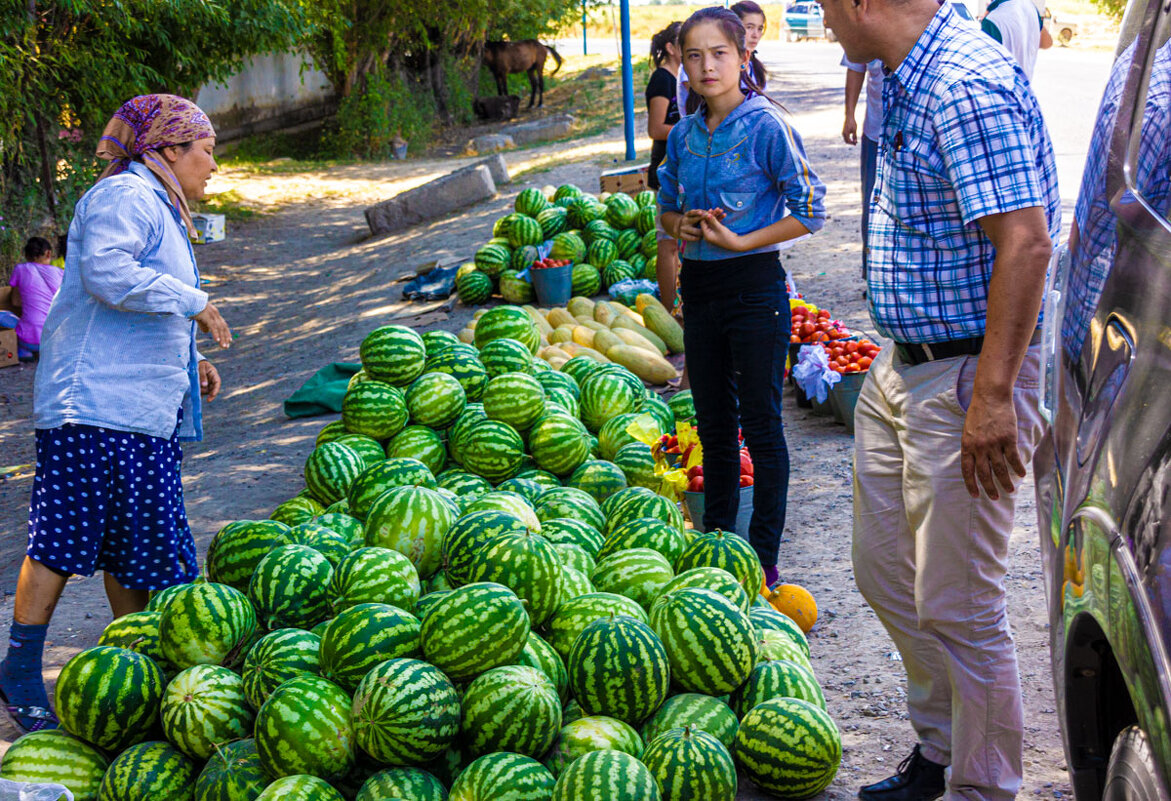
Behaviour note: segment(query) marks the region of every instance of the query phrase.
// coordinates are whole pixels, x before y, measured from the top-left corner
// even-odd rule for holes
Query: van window
[[[1137,194],[1163,219],[1171,219],[1171,122],[1171,44],[1168,40],[1168,34],[1171,30],[1171,15],[1162,13],[1156,36],[1157,47],[1153,47],[1147,63],[1145,97],[1140,93],[1136,99],[1137,107],[1128,150],[1128,185]]]

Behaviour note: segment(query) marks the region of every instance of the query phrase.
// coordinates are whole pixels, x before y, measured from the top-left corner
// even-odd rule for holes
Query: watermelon
[[[651,609],[650,623],[666,648],[670,661],[672,678],[676,685],[688,691],[717,695],[730,692],[744,683],[756,663],[755,632],[746,614],[724,596],[714,591],[697,587],[690,587],[676,590],[660,598]]]
[[[443,472],[436,477],[439,487],[453,492],[465,500],[470,500],[492,491],[491,483],[479,476],[457,469],[451,469]]]
[[[315,439],[315,447],[330,441],[334,441],[343,437],[349,434],[343,423],[339,420],[327,424],[320,430]]]
[[[496,277],[507,267],[511,254],[509,245],[489,243],[478,249],[474,255],[474,263],[479,271],[491,279]]]
[[[256,617],[253,607],[242,592],[226,585],[210,582],[190,584],[175,592],[162,611],[159,621],[159,637],[161,651],[169,663],[180,669],[199,664],[220,664],[233,666],[243,659],[243,650],[250,642],[256,627]]]
[[[110,762],[99,750],[61,730],[42,730],[19,737],[6,751],[0,764],[0,779],[14,782],[59,784],[70,790],[77,801],[97,801],[100,784]]]
[[[606,499],[600,506],[607,521],[618,516],[620,510],[628,503],[637,499],[644,502],[648,502],[655,498],[657,493],[647,488],[639,487],[627,487]],[[621,519],[614,522],[609,528],[612,529],[623,523],[635,518],[624,514]]]
[[[328,559],[317,551],[305,545],[289,545],[276,548],[261,560],[249,584],[248,597],[252,602],[262,627],[268,630],[287,627],[308,629],[326,617],[328,610],[328,590],[334,569]]]
[[[560,371],[572,378],[578,387],[578,397],[580,397],[580,386],[586,379],[590,375],[602,366],[599,362],[585,356],[575,356],[563,364]]]
[[[609,287],[619,283],[625,280],[632,279],[638,276],[639,272],[630,262],[622,259],[618,259],[614,261],[602,271],[602,280],[605,285]]]
[[[243,739],[221,746],[212,754],[195,782],[195,800],[200,801],[237,801],[256,798],[270,783],[270,779],[262,770],[254,739]]]
[[[437,603],[444,597],[449,594],[453,590],[435,590],[421,597],[412,610],[413,614],[422,622]],[[436,576],[443,576],[441,573]]]
[[[764,575],[760,560],[752,546],[744,539],[732,533],[715,530],[698,534],[689,546],[680,556],[676,565],[678,570],[682,571],[697,567],[716,567],[726,570],[737,578],[749,597],[758,595],[764,581]]]
[[[568,479],[568,486],[584,491],[596,500],[599,504],[611,495],[626,487],[626,478],[621,468],[611,462],[603,460],[589,460],[580,465]]]
[[[736,767],[729,751],[718,739],[698,728],[673,728],[649,743],[641,759],[655,778],[665,799],[684,801],[735,801],[737,792],[737,778]]]
[[[535,632],[531,632],[524,648],[517,660],[517,664],[534,668],[540,671],[553,683],[562,704],[568,699],[568,673],[563,661],[554,649]]]
[[[715,591],[725,597],[744,613],[749,613],[749,599],[736,578],[722,568],[702,567],[681,572],[662,589],[665,595],[677,589],[688,587],[700,587]]]
[[[619,253],[619,258],[624,260],[629,258],[639,252],[642,244],[643,237],[636,229],[628,229],[620,232],[616,243]]]
[[[367,436],[359,434],[347,433],[339,437],[335,441],[348,447],[359,455],[365,465],[376,463],[385,458],[384,448],[379,441]]]
[[[533,217],[523,214],[514,214],[508,227],[507,238],[512,248],[518,248],[527,245],[540,245],[544,240],[544,235],[540,224]]]
[[[98,795],[99,801],[157,801],[189,797],[199,771],[196,763],[165,742],[152,741],[130,746],[113,760],[102,779]]]
[[[479,351],[479,357],[490,379],[505,373],[522,372],[527,372],[531,369],[532,355],[528,346],[515,339],[505,337],[490,341]]]
[[[756,642],[757,662],[784,660],[792,661],[812,671],[812,667],[808,657],[798,642],[784,632],[773,629],[754,629]]]
[[[435,371],[422,374],[407,389],[405,399],[411,423],[435,429],[447,428],[463,411],[466,403],[466,394],[461,383],[453,376],[447,373]]]
[[[549,207],[539,213],[536,218],[542,229],[542,233],[545,240],[553,239],[558,234],[565,230],[567,223],[567,216],[565,210],[555,207]]]
[[[306,775],[294,775],[280,778],[268,786],[260,795],[256,797],[256,801],[343,801],[344,796],[327,782],[314,776]]]
[[[582,296],[589,297],[597,294],[601,291],[602,279],[601,274],[597,267],[587,262],[578,262],[573,265],[571,273],[572,291],[575,296]]]
[[[538,669],[521,665],[510,665],[491,669],[478,676],[463,693],[461,704],[461,733],[472,753],[476,756],[499,751],[506,751],[536,757],[546,753],[561,726],[561,705],[555,686],[549,678]]]
[[[592,623],[614,616],[626,616],[643,623],[647,621],[646,613],[637,603],[630,599],[613,593],[597,592],[566,600],[561,606],[550,621],[548,627],[550,644],[567,664],[574,644],[581,633]]]
[[[603,560],[622,551],[637,548],[650,548],[661,554],[669,564],[673,564],[688,544],[687,536],[679,530],[655,518],[635,518],[617,527],[606,537],[602,546],[594,555],[599,560]]]
[[[500,293],[506,302],[514,304],[525,304],[533,302],[535,298],[535,291],[531,283],[515,269],[507,269],[501,273],[499,280]]]
[[[588,456],[588,431],[580,421],[566,414],[546,414],[529,431],[529,448],[535,461],[541,468],[559,476],[569,475],[581,465]]]
[[[747,713],[741,723],[732,751],[735,760],[753,782],[777,798],[795,801],[812,797],[829,786],[837,772],[841,759],[841,738],[837,727],[825,711],[810,703],[795,698],[775,698],[759,704]]]
[[[467,405],[464,412],[452,425],[448,431],[448,451],[452,460],[462,465],[463,461],[461,446],[466,440],[468,432],[475,423],[488,419],[481,403],[473,403]]]
[[[402,658],[415,658],[420,655],[419,633],[421,624],[417,618],[397,607],[379,603],[362,603],[340,612],[331,620],[321,637],[321,675],[335,683],[345,691],[352,693],[366,674],[376,665],[386,660]]]
[[[730,704],[738,716],[742,718],[757,705],[765,701],[780,697],[797,698],[825,710],[826,706],[824,695],[812,672],[805,666],[789,660],[778,660],[759,663],[754,668],[745,682],[731,695]]]
[[[211,581],[228,585],[242,591],[246,590],[249,578],[262,557],[274,548],[292,542],[288,536],[289,526],[273,520],[260,521],[240,520],[223,527],[213,538],[208,547],[206,566],[207,575]]]
[[[368,468],[356,479],[350,490],[349,497],[352,515],[364,519],[368,518],[374,503],[384,492],[400,487],[423,487],[434,490],[437,486],[434,476],[426,464],[417,459],[406,457],[392,457]]]
[[[363,368],[370,378],[399,387],[407,386],[423,372],[426,356],[426,348],[420,335],[411,328],[397,325],[385,325],[374,330],[363,339],[360,348],[360,357]]]
[[[314,676],[298,676],[282,684],[272,692],[256,714],[255,739],[261,764],[267,773],[276,778],[304,774],[330,780],[343,776],[354,763],[353,734],[350,718],[350,697],[339,687],[326,679]]]
[[[168,684],[161,703],[162,728],[168,740],[187,756],[195,760],[206,760],[223,744],[246,737],[251,733],[254,714],[246,699],[241,677],[228,668],[211,665],[197,665],[179,672]]]
[[[591,587],[593,586],[588,577],[592,575],[597,566],[593,557],[581,546],[571,543],[559,543],[551,546],[556,552],[563,568],[570,568],[582,573],[582,577]],[[562,601],[569,599],[563,596]],[[563,587],[565,583],[563,575]]]
[[[651,517],[656,518],[682,531],[684,527],[682,514],[677,503],[643,488],[637,488],[639,492],[631,492],[628,500],[614,507],[606,519],[605,529],[608,534],[625,523],[638,518]],[[707,565],[684,565],[676,564],[677,573],[695,566],[709,566]],[[759,584],[751,592],[755,593],[760,588]]]
[[[644,740],[649,743],[667,731],[680,727],[690,727],[694,730],[701,730],[712,735],[727,748],[731,749],[740,724],[737,716],[724,701],[710,696],[692,693],[684,693],[670,697],[643,726],[642,733]]]
[[[478,402],[488,379],[487,371],[480,361],[477,351],[471,346],[461,344],[459,348],[453,346],[438,354],[433,358],[428,360],[426,367],[427,371],[446,373],[456,378],[464,389],[468,403]]]
[[[613,417],[606,421],[597,432],[600,456],[604,459],[612,461],[621,447],[627,444],[637,442],[636,438],[631,434],[626,429],[639,418],[640,414],[634,410]]]
[[[691,389],[676,392],[667,402],[674,415],[677,422],[693,421],[695,417],[695,409]]]
[[[351,551],[351,543],[347,538],[332,529],[314,522],[305,522],[291,528],[289,533],[293,544],[305,545],[316,550],[327,558],[334,567]]]
[[[449,529],[442,542],[442,552],[446,561],[446,577],[454,584],[463,584],[469,581],[471,565],[477,553],[493,539],[509,532],[526,533],[527,529],[524,523],[515,515],[495,509],[470,512],[459,518]]]
[[[534,508],[539,518],[543,521],[547,519],[567,517],[579,520],[599,530],[605,526],[605,519],[597,501],[589,494],[579,489],[568,487],[549,489],[539,499]]]
[[[586,251],[586,246],[579,234],[569,231],[556,234],[553,238],[549,257],[556,259],[564,259],[574,263],[579,262],[584,258]]]
[[[539,496],[549,487],[536,480],[518,476],[500,483],[497,488],[497,492],[505,492],[520,496],[525,502],[530,513]],[[533,521],[536,525],[535,527],[539,530],[540,524],[533,511]],[[560,482],[556,481],[556,477],[552,477],[556,486],[560,486]]]
[[[460,700],[453,684],[438,668],[416,659],[398,658],[382,662],[369,671],[358,686],[353,700],[353,723],[355,740],[364,752],[382,764],[399,765],[424,762],[440,756],[452,743],[459,732]]]
[[[572,184],[564,184],[556,188],[554,195],[554,201],[558,201],[564,199],[574,199],[582,196],[583,192],[580,188]]]
[[[328,512],[316,518],[313,522],[338,534],[348,543],[351,550],[361,547],[364,542],[364,526],[363,522],[347,513],[339,512]],[[348,501],[341,501],[345,508],[349,508]]]
[[[242,671],[242,686],[246,699],[253,708],[258,709],[275,689],[287,680],[303,675],[317,675],[320,671],[320,637],[316,634],[296,628],[283,628],[266,634],[256,641],[245,658]]]
[[[395,487],[379,495],[371,507],[367,519],[365,533],[367,545],[390,549],[406,556],[414,566],[419,577],[428,578],[440,567],[442,555],[441,548],[444,537],[457,516],[437,490],[419,486]]]
[[[564,559],[560,575],[561,583],[561,599],[562,603],[570,599],[593,593],[597,591],[588,577],[588,573],[566,564]]]
[[[162,654],[159,638],[159,622],[162,613],[153,611],[132,612],[113,620],[104,630],[96,644],[128,649],[147,656],[154,660],[165,673],[174,670]]]
[[[391,549],[380,547],[363,547],[351,553],[339,563],[334,572],[329,590],[332,610],[334,614],[358,604],[369,603],[388,603],[405,610],[413,608],[421,593],[420,580],[412,562],[403,554]]]
[[[529,631],[529,619],[523,604],[513,592],[503,585],[486,582],[469,584],[454,590],[438,602],[428,613],[421,630],[424,658],[442,670],[453,680],[467,679],[494,667],[512,663],[523,650]]]
[[[529,757],[514,753],[500,752],[481,756],[470,764],[461,772],[452,785],[449,801],[549,801],[554,787],[555,779],[541,763]]]
[[[566,518],[554,518],[543,521],[541,530],[542,536],[554,545],[564,543],[574,544],[583,548],[592,557],[596,557],[601,549],[605,539],[601,532],[589,525],[576,519]]]
[[[641,396],[641,390],[635,390],[631,384],[613,371],[596,371],[584,380],[581,386],[581,405],[583,421],[591,432],[598,432],[604,424],[614,416],[634,411]]]
[[[648,206],[640,206],[634,222],[635,230],[644,236],[655,230],[657,214],[654,203]]]
[[[590,222],[583,228],[582,234],[587,246],[599,241],[607,241],[613,243],[617,238],[618,234],[608,222],[604,219],[598,219]]]
[[[423,425],[409,425],[402,430],[387,444],[385,455],[389,459],[410,458],[421,461],[434,475],[441,471],[447,460],[447,452],[442,438],[432,429]]]
[[[524,453],[524,443],[517,431],[510,425],[498,420],[484,420],[474,423],[464,434],[459,447],[464,466],[470,471],[479,475],[492,482],[502,481],[514,475],[520,467]]]
[[[657,274],[657,255],[652,255],[647,257],[643,268],[642,277],[647,280],[656,281],[658,277]],[[646,243],[644,237],[644,243],[643,247],[645,254]],[[656,251],[657,249],[657,241],[656,243]]]
[[[304,467],[304,478],[310,494],[324,505],[329,505],[345,496],[350,485],[366,465],[363,459],[353,450],[341,442],[333,441],[317,447],[309,454]]]
[[[532,627],[540,626],[556,611],[560,601],[560,561],[549,543],[538,535],[527,531],[515,531],[502,534],[485,543],[469,562],[468,577],[470,582],[494,582],[510,588],[524,602]]]
[[[658,197],[656,192],[649,189],[638,191],[638,193],[633,196],[640,209],[649,207],[654,208],[657,203]]]
[[[382,381],[368,380],[357,384],[346,392],[342,402],[342,420],[349,431],[381,440],[390,439],[405,426],[409,417],[404,395],[398,388]]]
[[[667,697],[670,681],[670,670],[667,652],[655,632],[646,624],[627,616],[610,616],[588,624],[574,642],[567,662],[572,692],[588,715],[607,715],[636,726],[652,714]]]
[[[502,511],[515,517],[523,523],[530,531],[540,533],[541,525],[530,502],[518,493],[498,489],[492,492],[487,493],[471,501],[466,507],[465,514],[481,511]]]
[[[459,300],[466,305],[477,305],[485,303],[491,296],[493,288],[492,278],[486,273],[478,270],[459,276],[456,280],[456,289]]]
[[[270,519],[287,525],[292,525],[309,520],[324,512],[324,506],[309,496],[297,496],[278,505],[270,515]]]
[[[496,375],[490,379],[484,391],[482,399],[484,410],[489,419],[506,423],[518,431],[528,431],[545,411],[545,391],[538,381],[529,374],[518,372],[509,372]]]
[[[644,743],[638,732],[625,722],[607,716],[591,716],[580,718],[564,725],[561,729],[555,742],[543,760],[554,776],[559,776],[570,763],[587,753],[603,750],[614,750],[623,752],[640,759],[644,750]]]
[[[528,347],[531,353],[535,353],[540,341],[540,336],[532,320],[520,306],[502,305],[487,311],[477,322],[475,329],[475,347],[482,349],[487,343],[499,338],[510,338],[518,341]]]
[[[403,801],[447,801],[448,797],[447,791],[439,780],[429,772],[418,768],[408,767],[400,767],[381,770],[369,777],[356,795],[355,801],[384,801],[397,798]]]
[[[656,231],[648,231],[642,235],[638,248],[639,251],[637,255],[649,260],[654,260],[657,256],[659,239]],[[632,261],[636,257],[632,256]]]
[[[749,617],[758,633],[762,630],[769,629],[785,633],[798,645],[805,656],[809,656],[809,647],[807,639],[803,631],[792,619],[769,606],[762,608],[753,608],[748,611]]]
[[[617,257],[617,248],[612,239],[599,238],[591,242],[587,248],[586,257],[587,262],[593,265],[600,270],[606,270]]]
[[[562,389],[568,392],[576,398],[580,396],[580,390],[576,380],[568,373],[556,371],[547,371],[535,376],[547,392],[554,389]]]
[[[651,392],[645,395],[637,410],[639,414],[652,416],[657,424],[659,433],[666,433],[674,431],[675,425],[674,416],[668,403],[655,393]]]
[[[567,767],[558,779],[552,797],[552,801],[658,801],[662,798],[653,775],[637,758],[618,750],[601,750],[587,753],[576,760]]]
[[[606,221],[616,229],[625,229],[633,227],[639,211],[639,206],[631,196],[623,192],[618,192],[611,195],[606,201]]]
[[[674,575],[669,561],[656,551],[648,548],[632,548],[617,552],[599,561],[590,578],[595,587],[602,592],[610,592],[630,598],[640,604],[645,610],[649,610],[665,585]]]
[[[438,353],[450,346],[462,344],[456,335],[448,331],[440,329],[434,329],[422,333],[421,336],[425,349],[427,359],[429,360]]]

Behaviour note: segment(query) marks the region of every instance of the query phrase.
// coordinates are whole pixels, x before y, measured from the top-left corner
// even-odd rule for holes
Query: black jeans
[[[704,528],[733,531],[738,510],[740,465],[738,435],[741,428],[754,464],[754,509],[747,537],[765,567],[775,565],[785,520],[790,464],[782,423],[782,385],[791,321],[783,270],[776,266],[781,278],[735,293],[709,291],[688,293],[685,262],[684,296],[684,332],[686,360],[704,455],[705,501]]]

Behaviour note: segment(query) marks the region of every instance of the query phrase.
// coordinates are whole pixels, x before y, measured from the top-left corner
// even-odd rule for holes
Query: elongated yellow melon
[[[623,344],[612,347],[606,354],[611,360],[624,366],[641,379],[651,384],[658,385],[664,384],[676,377],[677,373],[673,365],[660,356],[649,351],[629,345]]]

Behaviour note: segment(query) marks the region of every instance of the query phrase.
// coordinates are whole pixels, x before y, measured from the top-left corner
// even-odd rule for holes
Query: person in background
[[[52,248],[49,242],[41,237],[31,237],[24,247],[25,261],[14,266],[9,283],[12,288],[11,303],[20,319],[15,328],[18,342],[18,358],[22,361],[35,361],[40,350],[42,329],[51,304],[61,285],[63,276],[62,270],[52,265]]]
[[[881,60],[876,59],[866,64],[857,64],[843,57],[841,64],[847,68],[845,91],[845,119],[842,132],[843,141],[853,146],[859,143],[856,108],[863,84],[866,84],[866,108],[862,131],[860,154],[862,201],[861,229],[863,244],[862,277],[866,279],[869,254],[867,239],[871,199],[873,192],[877,165],[878,145],[882,129],[882,98],[884,75]]]
[[[56,236],[56,256],[51,263],[63,270],[65,265],[65,261],[67,257],[68,244],[68,239],[67,234]]]
[[[751,54],[751,58],[745,71],[755,87],[762,91],[766,87],[768,76],[767,70],[757,55],[756,51],[766,29],[767,19],[762,7],[753,0],[742,0],[730,6],[730,10],[739,17],[745,29],[745,45]],[[699,104],[699,98],[695,99],[689,108],[688,101],[688,78],[685,71],[681,71],[679,78],[679,86],[677,103],[681,113],[692,113]]]
[[[991,0],[980,24],[983,31],[1006,49],[1031,81],[1039,49],[1049,49],[1053,41],[1033,0]]]

